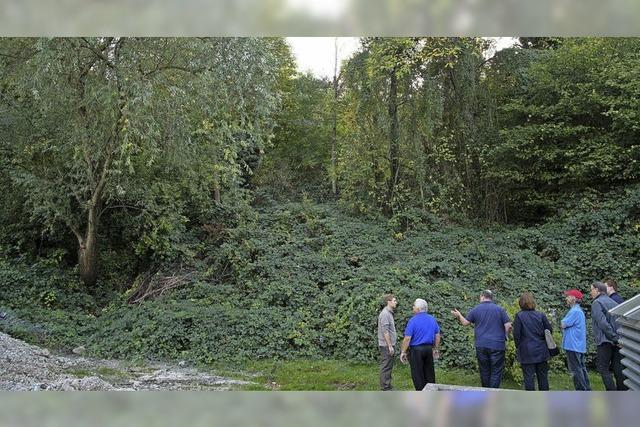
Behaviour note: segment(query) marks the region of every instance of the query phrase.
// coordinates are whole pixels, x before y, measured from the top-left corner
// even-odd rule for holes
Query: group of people
[[[456,308],[450,312],[463,326],[474,325],[474,343],[482,387],[499,389],[504,370],[506,343],[512,332],[516,350],[516,357],[522,368],[524,390],[535,390],[536,380],[539,390],[549,390],[548,372],[551,355],[549,347],[553,327],[544,313],[536,310],[535,298],[531,292],[524,292],[519,299],[520,310],[514,317],[512,323],[505,309],[494,303],[494,294],[487,289],[480,294],[480,303],[470,310],[465,317]],[[590,288],[593,338],[597,347],[596,364],[606,390],[626,390],[624,379],[616,322],[608,311],[624,301],[617,292],[617,283],[609,278],[603,282],[594,282]],[[428,313],[428,305],[424,299],[416,299],[413,304],[413,314],[406,326],[401,346],[400,361],[410,366],[412,380],[416,390],[421,390],[429,383],[436,383],[434,361],[438,359],[441,339],[440,327],[436,319]],[[587,344],[586,316],[580,305],[584,295],[576,288],[564,292],[566,304],[570,308],[560,323],[563,337],[561,346],[566,355],[568,369],[576,390],[591,390],[585,363]],[[398,303],[395,295],[389,294],[383,297],[384,306],[378,317],[378,343],[380,351],[380,386],[382,390],[391,390],[392,371],[395,358],[397,335],[393,315]]]

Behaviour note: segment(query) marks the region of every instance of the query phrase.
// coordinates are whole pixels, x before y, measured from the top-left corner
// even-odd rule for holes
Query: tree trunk
[[[103,162],[94,162],[87,150],[84,154],[86,161],[88,180],[92,190],[89,206],[86,229],[84,236],[76,226],[68,223],[78,240],[79,245],[78,254],[78,264],[80,277],[87,288],[92,288],[97,282],[98,258],[97,236],[100,216],[103,203],[102,196],[107,183],[110,165],[114,154],[121,141],[121,132],[124,126],[124,112],[126,101],[121,79],[117,67],[124,38],[104,38],[104,44],[100,49],[102,56],[98,55],[99,59],[106,63],[103,78],[115,80],[118,91],[118,108],[111,134],[107,136]],[[86,65],[82,71],[79,81],[80,98],[84,100],[86,77],[97,60],[95,57],[92,62]],[[92,118],[88,116],[85,108],[81,102],[80,113],[84,120],[87,129]],[[79,199],[80,205],[84,204]]]
[[[221,187],[220,172],[218,162],[218,157],[217,153],[218,152],[214,153],[213,178],[213,182],[214,200],[217,205],[221,205]]]
[[[221,199],[220,182],[220,177],[217,168],[214,172],[213,177],[214,202],[218,205],[222,204],[221,203]]]
[[[97,247],[97,234],[98,222],[97,209],[91,208],[88,217],[88,223],[85,235],[82,239],[79,239],[78,261],[80,278],[87,287],[92,287],[96,284],[97,276],[97,258],[98,254]]]
[[[397,183],[399,166],[399,130],[397,110],[398,110],[397,99],[397,71],[395,67],[391,70],[390,77],[390,84],[388,110],[390,121],[389,144],[390,174],[388,186],[387,209],[387,214],[392,214],[392,205],[395,189]]]
[[[333,112],[332,110],[333,130],[331,152],[331,178],[332,194],[337,197],[337,180],[336,165],[337,133],[337,113],[338,91],[338,81],[337,68],[338,64],[337,53],[337,37],[334,41],[334,65],[333,88]]]

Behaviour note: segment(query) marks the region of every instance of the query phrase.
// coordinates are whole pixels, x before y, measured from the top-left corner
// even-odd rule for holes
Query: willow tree
[[[347,126],[352,144],[361,144],[366,141],[367,148],[360,150],[343,149],[343,168],[359,168],[358,163],[347,160],[347,156],[363,157],[374,156],[364,160],[366,165],[374,166],[368,178],[361,177],[354,180],[359,186],[370,187],[360,191],[370,199],[373,192],[376,205],[380,205],[385,213],[393,214],[403,205],[409,190],[407,178],[416,176],[416,168],[425,167],[414,162],[417,153],[408,151],[415,147],[416,136],[421,128],[420,121],[437,121],[440,117],[420,117],[418,123],[407,121],[410,117],[415,120],[415,111],[426,90],[434,90],[429,94],[434,100],[442,96],[439,86],[430,84],[431,74],[437,73],[437,69],[448,67],[456,58],[460,50],[458,43],[450,39],[434,38],[376,38],[364,39],[361,50],[348,63],[345,70],[346,99],[353,116]],[[348,181],[353,178],[346,170],[341,177]],[[346,184],[346,195],[352,194]],[[350,116],[348,111],[345,115],[346,121]],[[382,179],[384,189],[379,187]]]
[[[385,202],[385,182],[388,172],[387,161],[386,112],[384,107],[383,88],[379,79],[367,70],[371,52],[367,49],[361,49],[344,65],[344,89],[339,125],[339,130],[343,136],[338,148],[336,171],[339,182],[341,200],[346,203],[353,209],[360,212],[374,212],[384,208]]]
[[[221,204],[224,190],[232,191],[244,185],[258,167],[266,148],[270,145],[276,123],[274,115],[276,106],[282,106],[283,86],[291,77],[295,66],[287,44],[281,39],[274,38],[264,39],[233,38],[216,40],[217,48],[212,54],[216,64],[202,76],[206,90],[197,89],[192,96],[198,101],[192,104],[194,108],[191,115],[198,139],[202,142],[203,154],[200,158],[205,168],[210,169],[213,186],[213,196],[216,203]]]
[[[120,207],[124,198],[129,208],[146,209],[147,202],[161,203],[154,193],[158,174],[173,175],[173,179],[209,182],[215,174],[205,174],[201,168],[190,169],[188,165],[209,164],[214,171],[219,161],[196,136],[203,123],[211,123],[213,128],[234,129],[233,136],[228,132],[214,137],[216,144],[236,144],[231,151],[237,153],[228,160],[239,162],[237,144],[250,145],[249,141],[268,138],[270,128],[265,122],[277,103],[277,96],[269,92],[278,73],[278,60],[273,60],[274,50],[269,44],[246,39],[233,43],[228,39],[137,39],[105,37],[101,38],[47,39],[1,39],[0,44],[0,101],[4,109],[4,119],[0,131],[1,144],[10,159],[7,163],[12,182],[22,190],[32,220],[48,228],[63,223],[77,240],[79,273],[85,284],[91,287],[97,279],[98,240],[101,216],[106,209]],[[202,96],[218,87],[225,87],[230,96],[220,100]],[[213,102],[224,104],[215,114],[194,116]],[[235,56],[239,58],[222,75],[219,71],[227,58]],[[217,178],[224,179],[224,171]]]
[[[446,204],[468,217],[483,216],[482,210],[485,191],[485,184],[482,179],[483,168],[482,155],[486,143],[482,115],[485,108],[481,80],[487,60],[483,56],[488,45],[486,41],[476,38],[460,38],[450,41],[455,50],[450,56],[444,58],[444,62],[440,68],[443,98],[443,112],[441,128],[438,132],[440,142],[451,155],[450,161],[439,161],[438,168],[447,181],[444,185],[447,193]]]

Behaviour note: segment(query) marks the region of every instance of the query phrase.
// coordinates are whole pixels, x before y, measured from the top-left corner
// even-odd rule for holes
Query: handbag
[[[549,351],[551,357],[553,357],[559,354],[559,349],[556,344],[554,340],[551,332],[548,328],[544,330],[546,344]]]

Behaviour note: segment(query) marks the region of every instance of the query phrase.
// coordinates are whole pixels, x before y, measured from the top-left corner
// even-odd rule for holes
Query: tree
[[[506,98],[499,111],[502,122],[499,143],[494,146],[488,156],[491,163],[489,172],[495,179],[499,179],[509,195],[507,203],[517,218],[524,219],[538,218],[554,211],[567,195],[590,189],[608,191],[620,184],[638,181],[638,101],[640,93],[637,83],[640,70],[640,43],[635,39],[590,39],[567,39],[556,49],[539,52],[519,76],[512,93]]]
[[[417,194],[423,208],[427,205],[425,198],[426,171],[433,167],[427,160],[441,146],[440,142],[448,133],[442,130],[444,90],[447,86],[448,70],[454,67],[466,46],[474,44],[461,39],[423,38],[369,38],[364,40],[362,50],[348,62],[345,73],[346,97],[355,115],[351,121],[351,144],[361,144],[367,140],[367,148],[350,151],[355,157],[349,160],[345,158],[343,167],[357,169],[360,162],[373,167],[368,179],[363,179],[362,170],[353,176],[359,178],[353,183],[362,188],[359,192],[376,205],[381,206],[386,215],[391,215],[407,207]],[[355,196],[347,187],[346,198]],[[384,181],[384,194],[381,194],[380,180]],[[422,111],[430,116],[416,115],[416,111]],[[380,145],[384,142],[386,146],[384,151]]]
[[[539,50],[548,49],[553,49],[557,47],[561,44],[561,39],[557,37],[519,37],[518,40],[521,47],[525,49],[541,49]]]
[[[334,71],[332,83],[333,92],[332,113],[332,132],[331,155],[331,159],[330,172],[332,193],[334,197],[337,196],[337,178],[336,171],[338,135],[337,130],[337,124],[339,89],[338,60],[338,53],[337,38],[334,38]]]
[[[291,195],[306,190],[321,196],[327,192],[331,178],[332,107],[331,83],[326,80],[317,78],[310,74],[295,74],[287,81],[283,94],[283,104],[278,116],[271,148],[266,151],[257,181],[258,185],[270,186],[277,193]]]
[[[239,153],[251,147],[259,152],[269,139],[272,127],[271,116],[278,103],[278,94],[274,89],[282,62],[282,39],[147,39],[106,37],[90,39],[4,39],[0,42],[1,104],[8,111],[5,125],[0,128],[3,151],[8,153],[11,179],[23,192],[32,219],[49,229],[62,222],[73,234],[78,242],[78,261],[80,276],[87,286],[94,285],[97,277],[97,257],[100,220],[105,210],[118,207],[143,211],[176,201],[177,195],[168,195],[172,180],[191,186],[213,182],[214,192],[220,192],[223,181],[232,186],[239,186],[238,170],[250,168]],[[184,215],[173,215],[175,221],[185,222]],[[224,162],[235,164],[227,170]]]

